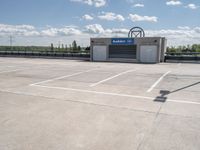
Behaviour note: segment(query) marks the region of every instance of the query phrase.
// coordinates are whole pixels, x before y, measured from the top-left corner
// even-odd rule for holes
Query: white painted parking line
[[[51,79],[46,80],[39,82],[31,84],[29,85],[31,86],[38,85],[39,84],[46,83],[54,81],[59,80],[70,77],[78,75],[85,73],[90,72],[94,70],[96,70],[96,68],[94,69],[87,70],[85,71],[79,72],[72,74],[64,76],[58,77]]]
[[[102,92],[90,90],[77,89],[69,88],[60,87],[52,86],[36,85],[32,85],[32,86],[44,88],[53,89],[64,90],[71,91],[80,92],[87,93],[100,94],[104,95],[119,96],[124,97],[135,98],[139,98],[152,100],[156,98],[154,98],[141,96],[130,95],[126,94],[113,93],[107,92]]]
[[[0,74],[7,73],[15,72],[25,70],[23,69],[14,69],[16,70],[3,71],[0,72]]]
[[[116,93],[104,92],[89,90],[77,89],[69,88],[59,87],[51,86],[35,85],[31,85],[33,86],[43,88],[52,89],[63,90],[70,91],[79,92],[86,93],[97,94],[101,95],[116,96],[123,97],[132,98],[136,98],[146,100],[155,100],[155,97],[150,97],[135,95],[124,94]],[[169,102],[180,103],[187,104],[200,105],[200,103],[199,102],[189,101],[178,100],[172,99],[168,99],[167,98],[166,103]]]
[[[160,77],[147,91],[147,92],[151,92],[162,80],[164,77],[168,75],[171,71],[169,71],[167,72]]]
[[[189,104],[193,104],[200,105],[200,103],[198,102],[191,101],[187,101],[177,100],[170,99],[168,100],[167,101],[167,102],[171,102],[180,103]]]
[[[115,78],[122,75],[132,72],[137,71],[135,70],[127,70],[129,71],[122,72],[118,74],[105,79],[95,83],[91,84],[90,87],[93,87],[105,82]]]

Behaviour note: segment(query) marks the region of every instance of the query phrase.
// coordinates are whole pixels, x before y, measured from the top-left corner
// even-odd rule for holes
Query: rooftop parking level
[[[30,149],[37,150],[65,150],[63,149],[74,150],[161,150],[167,149],[184,150],[200,150],[200,64],[196,63],[171,63],[149,64],[123,63],[94,62],[74,60],[54,59],[18,58],[0,57],[0,150],[26,150]]]

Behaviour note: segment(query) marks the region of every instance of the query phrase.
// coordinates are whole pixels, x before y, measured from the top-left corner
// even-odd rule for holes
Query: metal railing
[[[48,57],[77,57],[88,58],[91,56],[89,55],[91,54],[82,52],[80,53],[75,53],[60,51],[37,51],[17,50],[19,51],[13,50],[8,50],[2,51],[1,49],[0,54],[0,56],[31,56],[29,57],[34,56],[43,57],[41,56]]]
[[[189,61],[200,61],[200,52],[179,52],[181,53],[173,52],[167,52],[165,58],[165,60],[174,60]]]
[[[200,56],[200,52],[166,52],[166,55],[169,56]]]

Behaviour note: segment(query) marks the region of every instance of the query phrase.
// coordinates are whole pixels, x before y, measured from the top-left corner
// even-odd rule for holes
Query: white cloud
[[[81,33],[81,31],[75,28],[70,27],[72,28],[66,27],[64,28],[62,28],[58,30],[60,32],[57,32],[61,34],[60,35],[68,36],[73,35],[80,35]]]
[[[57,34],[57,29],[55,28],[51,28],[49,29],[48,29],[41,31],[41,35],[46,36],[56,36]]]
[[[102,7],[106,5],[106,0],[71,0],[69,1],[75,2],[79,2],[84,3],[88,5],[98,7]]]
[[[189,4],[185,7],[188,8],[192,9],[196,9],[200,6],[195,6],[197,5],[190,3],[192,4]]]
[[[128,35],[129,29],[121,28],[113,28],[112,30],[112,34],[113,33],[125,34]]]
[[[87,33],[96,34],[104,33],[104,28],[99,24],[91,24],[93,25],[89,25],[85,26],[85,29]]]
[[[154,37],[166,37],[168,41],[168,46],[172,46],[185,45],[199,43],[200,39],[200,27],[191,28],[186,26],[180,26],[176,29],[172,29],[154,30],[145,30],[146,36],[149,37],[153,36]],[[108,29],[110,28],[105,29],[100,25],[97,26],[97,25],[94,26],[90,25],[89,28],[91,32],[86,32],[90,35],[87,37],[127,37],[129,30],[130,29],[122,28],[118,28]]]
[[[82,19],[87,20],[91,20],[95,19],[91,16],[87,14],[86,13],[83,17],[82,15]]]
[[[200,27],[191,28],[186,26],[181,26],[176,29],[172,29],[154,30],[145,30],[146,36],[149,37],[153,36],[154,37],[166,37],[168,42],[168,46],[172,46],[185,45],[199,43],[200,39]],[[110,28],[104,29],[100,24],[99,26],[101,29],[101,33],[99,29],[92,32],[86,32],[90,35],[87,37],[127,37],[129,30],[130,29],[122,28],[118,28],[108,29]],[[94,31],[94,27],[92,27],[93,29]]]
[[[82,32],[74,27],[67,26],[63,28],[51,28],[44,30],[41,31],[41,35],[44,36],[65,36],[80,35],[81,33]]]
[[[144,4],[136,3],[138,4],[134,4],[133,7],[144,7]]]
[[[194,30],[195,32],[200,34],[200,27],[195,27]]]
[[[105,12],[107,13],[103,12],[103,14],[98,16],[98,18],[103,20],[114,21],[114,20],[119,21],[124,21],[125,19],[122,15],[113,13],[114,12]]]
[[[36,28],[34,26],[30,25],[15,25],[16,28],[20,29],[24,28],[22,29],[30,30],[34,30]]]
[[[135,14],[129,14],[129,19],[134,22],[141,21],[155,22],[159,21],[158,20],[158,18],[154,16],[142,16]]]
[[[186,26],[178,26],[178,29],[183,30],[190,30],[190,27]]]
[[[39,36],[65,36],[76,35],[80,35],[81,33],[81,31],[76,28],[78,27],[72,26],[66,26],[62,28],[55,28],[48,26],[50,27],[46,27],[46,29],[40,30],[36,29],[34,26],[28,25],[14,25],[0,24],[0,36],[8,36],[10,35],[26,37],[34,36],[32,37]]]
[[[89,45],[89,41],[88,43],[90,37],[127,37],[129,30],[128,28],[103,28],[102,25],[98,24],[94,24],[88,25],[82,28],[78,28],[77,26],[65,26],[60,28],[50,27],[52,26],[44,27],[44,29],[40,29],[30,25],[12,25],[0,24],[0,44],[3,45],[9,45],[9,35],[13,35],[13,36],[15,40],[14,44],[17,45],[49,45],[49,43],[56,43],[59,41],[63,41],[63,43],[70,43],[74,40],[76,40],[84,45]],[[153,36],[166,37],[168,41],[168,46],[172,46],[185,45],[190,44],[199,43],[200,39],[200,26],[192,28],[187,26],[179,26],[175,29],[152,30],[145,30],[146,36]]]
[[[0,24],[0,35],[11,35],[26,36],[35,36],[39,35],[39,32],[35,30],[35,27],[30,25],[14,25]]]
[[[89,25],[85,26],[85,30],[83,32],[84,36],[87,36],[88,34],[88,37],[127,37],[129,30],[130,29],[122,28],[114,28],[110,29],[110,28],[105,29],[101,26],[103,25],[97,24],[91,24],[93,25]]]
[[[167,0],[166,5],[173,6],[182,5],[182,2],[178,0],[170,0],[172,1],[168,1]]]
[[[183,45],[199,43],[200,37],[200,27],[196,27],[194,28],[189,30],[181,29],[174,29],[158,30],[148,30],[146,31],[146,35],[151,36],[162,36],[167,38],[168,42],[168,46],[172,46],[172,45],[174,46]]]

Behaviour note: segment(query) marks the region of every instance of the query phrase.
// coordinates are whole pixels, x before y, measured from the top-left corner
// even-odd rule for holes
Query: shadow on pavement
[[[200,82],[196,82],[196,83],[190,85],[177,89],[173,91],[164,90],[160,90],[160,96],[158,96],[153,100],[156,102],[164,102],[162,103],[166,102],[167,98],[167,94],[168,96],[169,94],[177,92],[190,87],[200,84]]]

